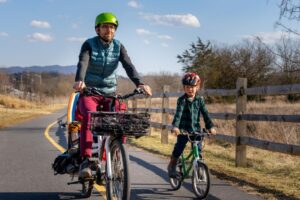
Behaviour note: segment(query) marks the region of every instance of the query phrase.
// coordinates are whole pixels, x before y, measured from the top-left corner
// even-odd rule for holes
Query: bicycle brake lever
[[[145,94],[145,91],[141,88],[137,88],[133,91],[137,94]]]

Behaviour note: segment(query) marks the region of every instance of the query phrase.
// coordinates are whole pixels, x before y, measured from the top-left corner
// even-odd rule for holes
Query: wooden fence
[[[250,146],[267,150],[300,156],[300,132],[298,135],[298,145],[280,143],[257,139],[256,138],[248,137],[246,133],[246,121],[264,121],[300,123],[300,113],[296,115],[278,115],[256,114],[246,114],[247,95],[277,95],[300,94],[300,84],[261,87],[247,88],[247,79],[243,78],[238,78],[236,85],[236,89],[208,89],[200,91],[200,95],[213,96],[236,96],[236,113],[210,113],[210,116],[215,119],[228,119],[236,121],[236,129],[235,136],[227,135],[218,133],[215,137],[216,139],[236,144],[236,166],[247,166],[246,147]],[[175,113],[175,109],[171,109],[169,105],[169,97],[179,97],[183,93],[173,93],[169,92],[169,86],[164,86],[163,94],[154,94],[152,98],[162,98],[162,109],[151,108],[151,98],[147,98],[146,99],[145,108],[138,108],[137,99],[133,99],[132,108],[128,109],[134,112],[141,111],[146,112],[162,113],[162,119],[161,123],[157,122],[151,122],[151,126],[155,128],[161,129],[161,143],[168,143],[168,132],[172,126],[168,124],[169,114],[174,115]]]

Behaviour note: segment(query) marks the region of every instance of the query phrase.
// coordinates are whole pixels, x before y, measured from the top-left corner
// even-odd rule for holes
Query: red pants
[[[90,116],[89,111],[97,111],[97,106],[101,104],[101,110],[104,111],[110,111],[121,112],[126,110],[126,104],[124,103],[120,103],[119,101],[115,101],[114,104],[113,109],[112,111],[111,105],[113,100],[109,98],[105,98],[102,96],[80,96],[78,101],[77,108],[81,116],[80,119],[81,123],[80,138],[80,153],[81,157],[91,157],[92,153],[93,135],[89,128]],[[126,137],[123,138],[123,143],[127,142],[126,141]]]
[[[78,101],[78,105],[79,111],[82,116],[81,124],[80,137],[80,153],[81,157],[90,157],[92,156],[92,152],[93,136],[91,131],[89,130],[88,123],[90,120],[90,116],[89,111],[96,111],[98,105],[101,100],[103,100],[103,97],[99,96],[80,96],[79,100]]]

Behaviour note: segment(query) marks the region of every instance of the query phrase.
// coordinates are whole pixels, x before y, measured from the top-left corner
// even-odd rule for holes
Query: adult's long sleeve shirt
[[[90,45],[86,42],[82,45],[81,50],[79,56],[79,61],[77,65],[77,70],[75,78],[75,81],[84,81],[87,69],[88,68],[91,55],[91,49]],[[142,84],[138,73],[135,67],[132,63],[130,58],[123,44],[121,44],[120,49],[120,55],[119,60],[122,64],[123,68],[125,69],[126,73],[131,80],[133,81],[136,86]]]

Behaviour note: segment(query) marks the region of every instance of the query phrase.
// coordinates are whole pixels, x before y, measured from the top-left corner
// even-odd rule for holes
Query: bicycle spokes
[[[122,159],[121,152],[119,149],[115,149],[115,150],[113,153],[112,167],[113,171],[112,181],[113,185],[113,197],[115,197],[118,199],[122,198],[123,194],[123,187],[122,189],[124,182],[124,169]]]
[[[206,197],[208,194],[210,186],[210,182],[208,169],[205,164],[198,161],[198,162],[194,169],[192,179],[192,183],[193,189],[197,197],[201,198],[201,199]]]
[[[196,172],[196,179],[197,183],[199,183],[204,182],[204,184],[207,180],[207,176],[206,173],[205,173],[203,168],[198,168],[198,170]]]

